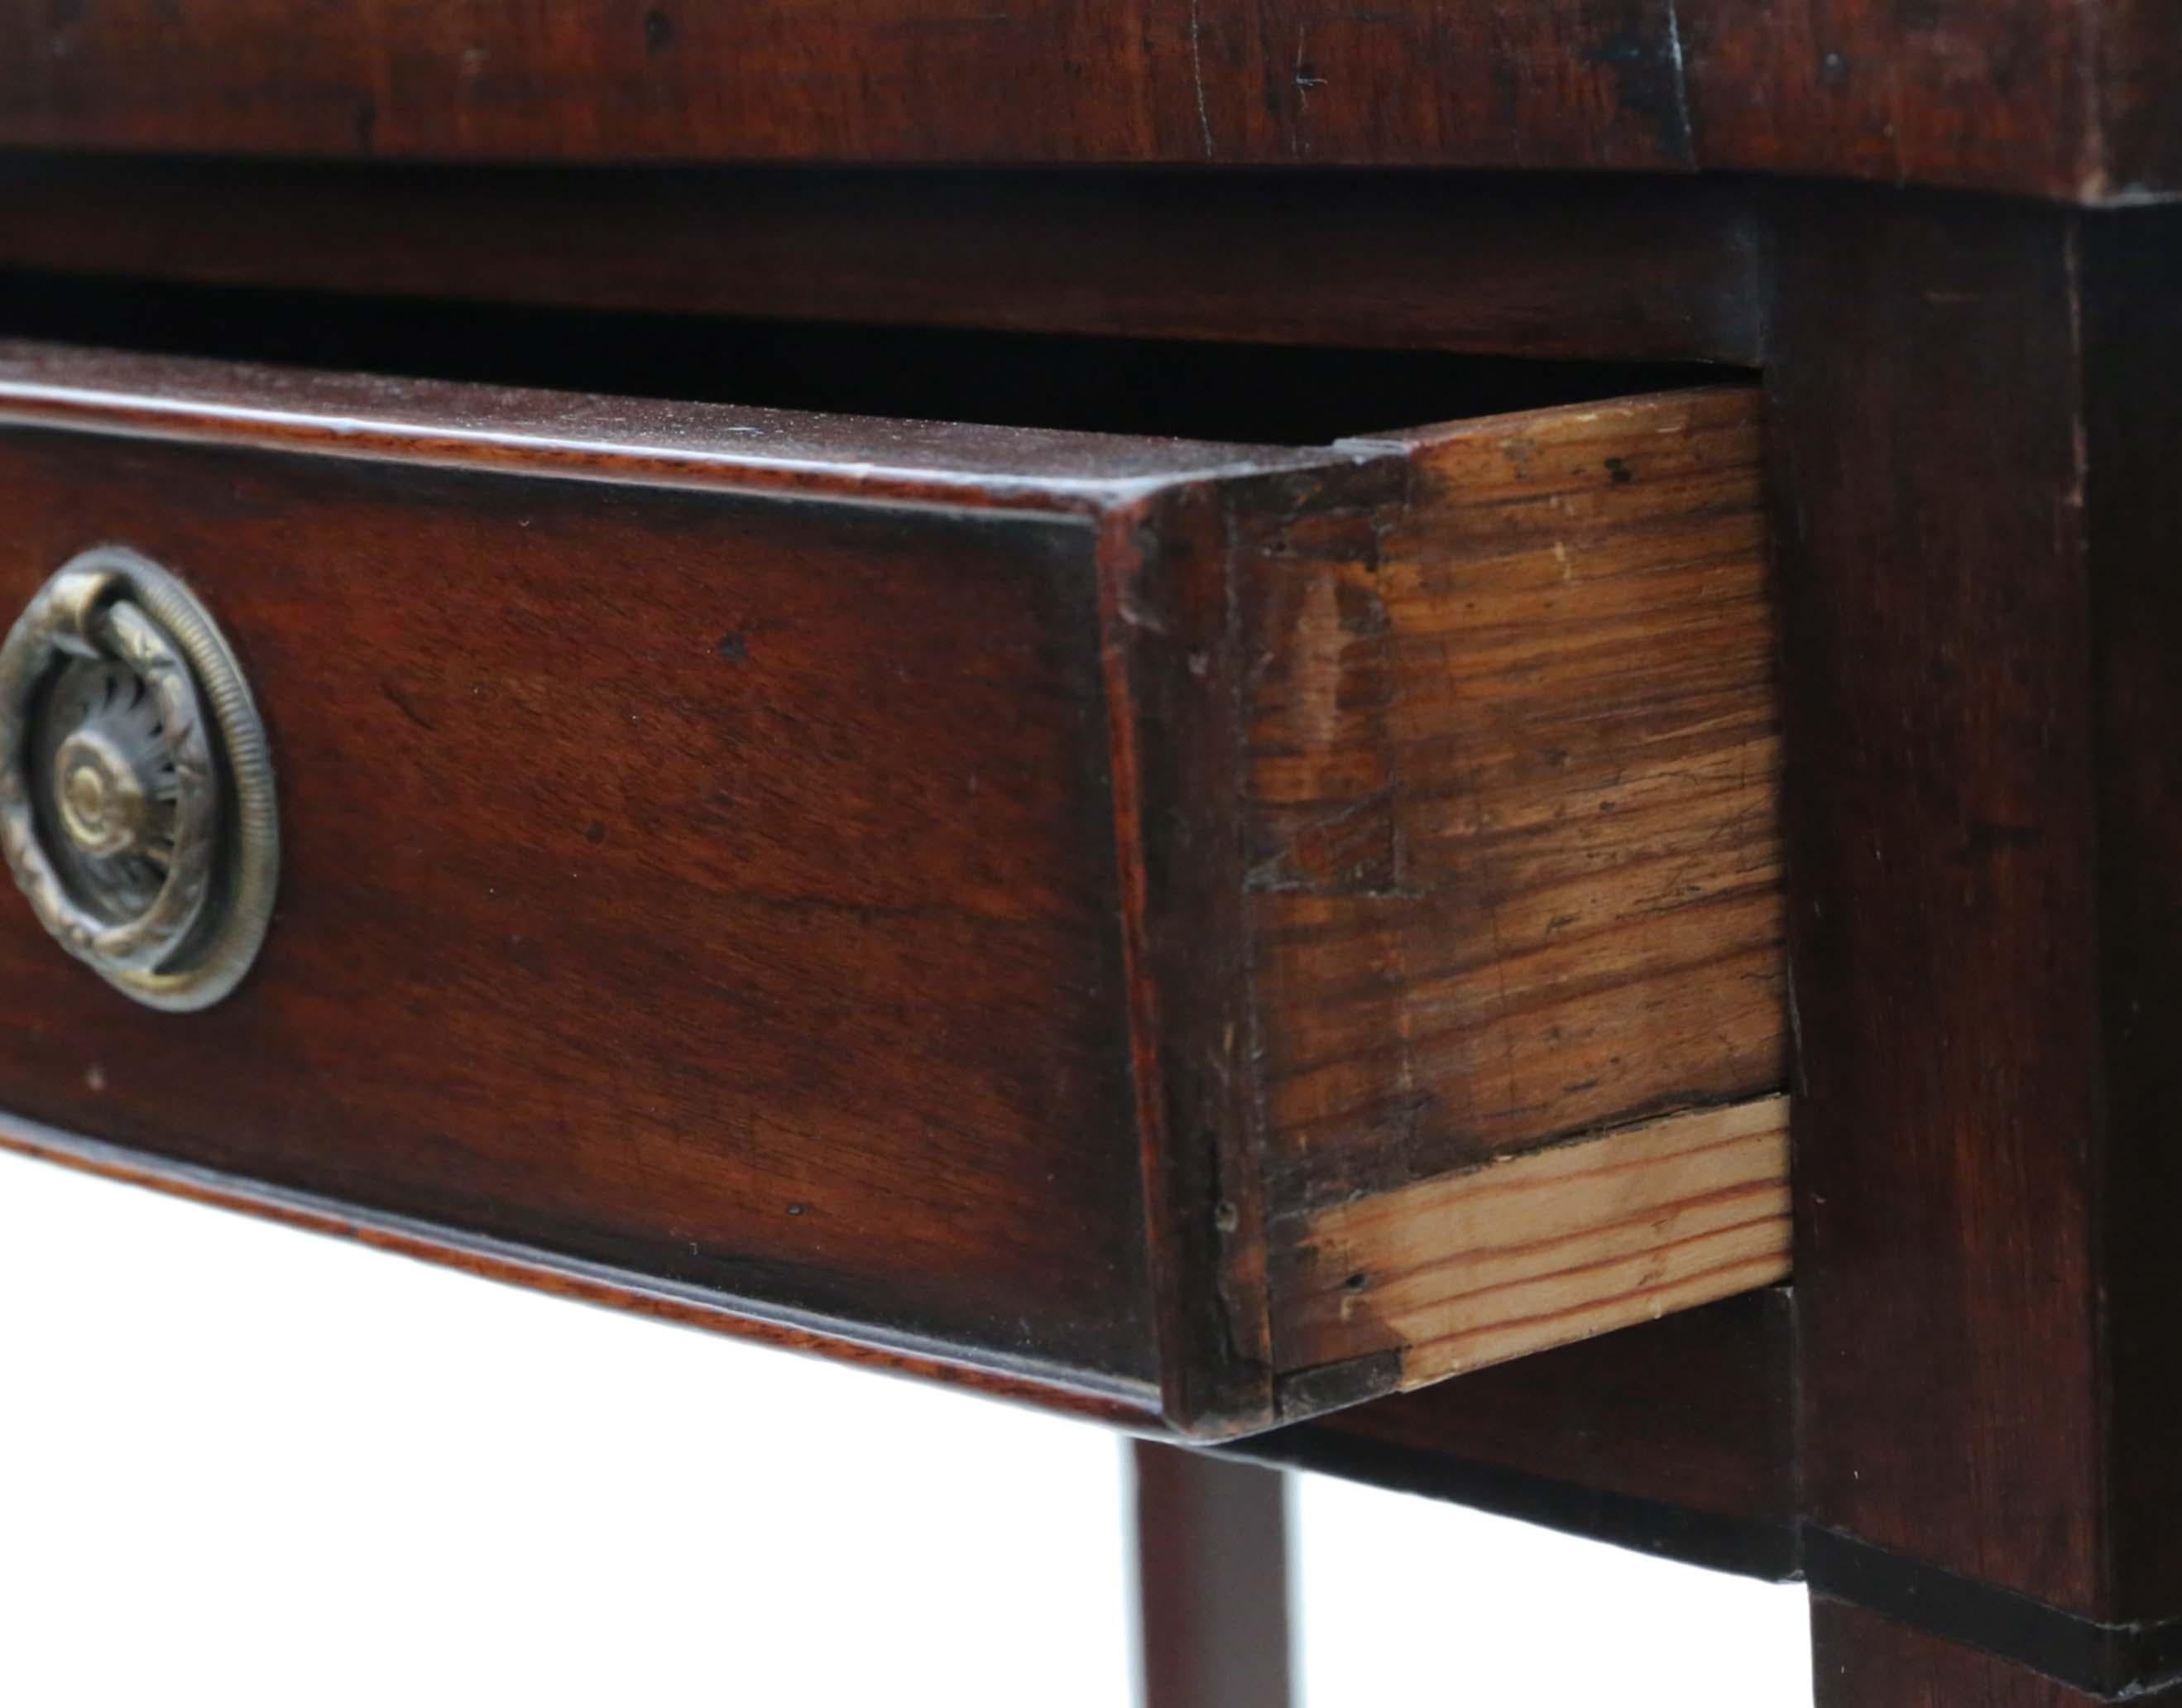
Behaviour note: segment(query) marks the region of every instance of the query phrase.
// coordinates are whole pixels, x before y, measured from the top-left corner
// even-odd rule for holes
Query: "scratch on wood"
[[[1668,43],[1678,119],[1681,128],[1684,151],[1694,161],[1696,148],[1689,103],[1683,47],[1679,27],[1678,0],[1667,0]]]
[[[1209,161],[1215,157],[1215,147],[1209,116],[1201,47],[1200,0],[1190,0],[1188,26],[1190,53],[1196,104],[1205,156]]]
[[[1315,75],[1304,58],[1308,25],[1299,25],[1293,78],[1294,86],[1300,92],[1326,86],[1327,79]]]
[[[1326,86],[1326,80],[1316,75],[1306,58],[1308,25],[1298,25],[1293,81],[1297,96],[1295,119],[1292,135],[1292,152],[1298,160],[1307,158],[1310,151],[1308,132],[1310,91]]]

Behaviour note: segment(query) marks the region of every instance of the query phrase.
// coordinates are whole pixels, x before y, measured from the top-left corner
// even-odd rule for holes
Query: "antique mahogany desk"
[[[0,833],[23,896],[0,912],[0,1140],[24,1151],[583,1298],[956,1383],[1240,1457],[1323,1468],[1811,1587],[1825,1708],[2181,1700],[2182,1462],[2176,1436],[2182,1073],[2182,15],[2159,0],[10,0],[0,17]],[[1219,1569],[1256,1473],[1184,1455],[1147,1459],[1155,1689],[1177,1703],[1268,1699],[1211,1612],[1263,1590]]]

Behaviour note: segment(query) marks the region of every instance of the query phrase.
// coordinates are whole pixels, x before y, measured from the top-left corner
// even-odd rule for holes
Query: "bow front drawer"
[[[1772,1281],[1788,1259],[1775,706],[1753,393],[1729,388],[1648,396],[1292,450],[853,419],[282,372],[14,344],[0,347],[0,596],[10,617],[81,553],[163,570],[218,624],[262,719],[278,804],[278,896],[246,975],[194,1012],[158,1011],[69,958],[12,896],[0,914],[0,1121],[8,1143],[563,1290],[1207,1436],[1240,1433]],[[53,840],[147,824],[119,723],[97,774],[29,822]],[[104,680],[75,671],[70,716],[107,719]],[[35,804],[47,780],[35,731],[14,756]]]

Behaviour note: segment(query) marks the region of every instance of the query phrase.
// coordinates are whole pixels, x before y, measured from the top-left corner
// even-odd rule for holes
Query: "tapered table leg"
[[[1132,1444],[1139,1689],[1143,1708],[1286,1708],[1291,1700],[1288,1600],[1287,1478],[1281,1472],[1139,1440]]]

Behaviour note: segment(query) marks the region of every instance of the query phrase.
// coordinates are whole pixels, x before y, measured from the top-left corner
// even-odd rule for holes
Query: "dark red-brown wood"
[[[2084,531],[2074,233],[2065,216],[2023,209],[1847,197],[1813,198],[1781,236],[1772,396],[1786,676],[1792,960],[1800,1049],[1795,1116],[1808,1496],[1819,1522],[1977,1578],[2090,1612],[2107,1596],[2097,1282],[2098,997],[2091,604]]]
[[[1152,1417],[1162,1378],[1183,1422],[1193,1366],[1157,1339],[1138,1119],[1139,1041],[1117,812],[1135,785],[1113,774],[1099,514],[1134,515],[1146,492],[1353,460],[1315,453],[595,399],[9,346],[0,485],[14,524],[3,569],[16,603],[85,545],[120,539],[185,574],[222,616],[268,714],[286,828],[277,940],[236,996],[180,1024],[131,1006],[62,957],[18,907],[0,928],[15,1016],[0,1044],[11,1113],[316,1201],[501,1247],[540,1268],[549,1255],[947,1368],[967,1363]]]
[[[1553,1480],[1786,1527],[1796,1510],[1792,1424],[1786,1370],[1790,1305],[1786,1289],[1764,1289],[1658,1323],[1467,1375],[1433,1388],[1354,1408],[1303,1428],[1509,1467]]]
[[[2182,1609],[2172,1425],[2182,1378],[2170,1327],[2182,1275],[2165,1213],[2178,1184],[2171,1139],[2182,921],[2174,879],[2182,835],[2173,779],[2182,514],[2167,469],[2177,441],[2176,225],[2158,210],[2091,215],[1814,192],[1783,225],[1771,366],[1786,688],[1792,957],[1800,1049],[1795,1119],[1805,1476],[1811,1516],[1830,1531],[2063,1609],[2102,1628],[2164,1633]]]
[[[584,1262],[522,1245],[294,1191],[9,1118],[0,1118],[0,1147],[119,1183],[153,1189],[209,1206],[263,1217],[390,1254],[691,1328],[734,1336],[880,1372],[950,1383],[995,1400],[1061,1411],[1110,1425],[1141,1429],[1154,1426],[1149,1392],[1133,1386],[1066,1379],[1050,1369],[1010,1369],[963,1349],[857,1332],[852,1324],[759,1316],[712,1291],[612,1265]]]
[[[2029,1667],[1921,1633],[1913,1626],[1821,1594],[1813,1596],[1815,1708],[2100,1708],[2113,1698],[2075,1689]],[[2131,1708],[2170,1708],[2182,1700],[2182,1685],[2131,1694]]]
[[[285,828],[280,912],[265,957],[243,994],[179,1023],[133,1007],[62,959],[19,907],[0,911],[1,1064],[15,1113],[236,1173],[897,1334],[1077,1365],[1127,1384],[1149,1376],[1141,1196],[1129,1146],[1126,1062],[1088,530],[1064,522],[843,506],[819,528],[778,503],[648,488],[640,501],[593,485],[19,431],[0,455],[11,603],[88,542],[122,539],[189,576],[235,636],[273,735]]]
[[[1287,1708],[1292,1699],[1288,1480],[1280,1472],[1141,1439],[1132,1445],[1131,1457],[1139,1698],[1143,1708]]]
[[[2091,590],[2099,828],[2096,870],[2102,1043],[2098,1069],[2104,1143],[2097,1162],[2105,1223],[2101,1259],[2107,1414],[2105,1471],[2113,1514],[2111,1618],[2166,1621],[2182,1614],[2182,1339],[2174,1321],[2182,1276],[2170,1212],[2182,1200],[2182,1151],[2174,1140],[2182,1105],[2182,485],[2172,474],[2182,438],[2182,219],[2165,211],[2085,222],[2079,248],[2085,377],[2085,530],[2094,567]]]
[[[14,8],[0,21],[0,146],[400,158],[1027,164],[1180,164],[1766,170],[1975,186],[2087,200],[2176,187],[2182,155],[2169,118],[2175,51],[2158,0],[1855,0],[1751,6],[1740,0],[1405,0],[1365,10],[1337,0],[1130,0],[1095,7],[1025,0],[1005,8],[884,0],[711,7],[669,0],[468,0],[427,7],[357,0],[298,8],[262,0],[98,0],[97,4]]]
[[[1393,1395],[1253,1439],[1229,1452],[1491,1510],[1631,1548],[1762,1577],[1784,1578],[1797,1572],[1799,1505],[1792,1392],[1794,1345],[1791,1295],[1779,1288],[1745,1295],[1645,1325],[1465,1375],[1411,1394]]]
[[[1443,178],[1390,174],[1027,173],[480,169],[0,155],[0,263],[58,273],[695,314],[1225,341],[1753,363],[1759,353],[1761,241],[1744,186],[1534,175]],[[1351,431],[1414,424],[1391,418],[1350,423]]]

